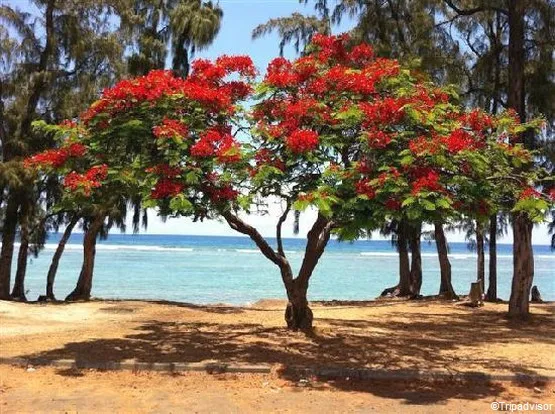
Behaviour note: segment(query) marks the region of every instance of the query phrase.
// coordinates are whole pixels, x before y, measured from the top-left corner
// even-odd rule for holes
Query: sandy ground
[[[13,413],[188,413],[306,413],[477,413],[493,412],[490,408],[493,402],[555,404],[554,387],[544,384],[527,387],[497,383],[487,385],[448,383],[403,383],[338,381],[322,382],[310,382],[308,386],[300,388],[296,383],[271,375],[212,375],[191,373],[183,375],[176,375],[153,373],[139,373],[57,370],[53,368],[39,368],[35,371],[27,371],[22,368],[0,366],[0,412],[4,414]]]
[[[28,304],[0,302],[0,357],[11,357],[118,361],[130,359],[147,362],[185,362],[218,361],[285,365],[464,371],[478,371],[503,374],[516,373],[555,375],[555,327],[553,323],[554,304],[533,305],[533,319],[526,323],[511,322],[505,318],[507,304],[490,304],[474,309],[454,303],[391,300],[361,303],[339,302],[313,304],[316,328],[313,335],[288,332],[284,327],[282,301],[262,301],[250,307],[202,306],[177,303],[133,301],[97,301],[73,304]],[[196,374],[176,375],[151,373],[72,371],[39,367],[34,371],[4,366],[0,370],[0,412],[266,412],[322,412],[367,412],[373,409],[379,412],[430,412],[430,403],[434,412],[487,412],[492,401],[554,402],[553,388],[548,384],[532,384],[529,389],[505,383],[499,384],[389,383],[314,382],[312,387],[300,388],[296,386],[298,378],[291,378],[278,369],[271,375],[220,375]]]

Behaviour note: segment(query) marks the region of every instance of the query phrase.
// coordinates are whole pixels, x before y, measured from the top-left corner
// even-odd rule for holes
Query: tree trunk
[[[47,276],[46,293],[46,298],[51,300],[55,300],[55,296],[53,290],[54,283],[60,259],[65,249],[67,243],[75,226],[79,220],[79,216],[75,215],[71,219],[66,228],[60,240],[51,262]]]
[[[529,316],[529,296],[534,274],[534,265],[532,245],[532,223],[524,213],[518,213],[513,218],[513,273],[512,288],[509,303],[509,317],[525,318]],[[526,121],[525,100],[525,78],[524,73],[526,61],[525,46],[525,23],[524,18],[527,6],[527,2],[520,0],[509,0],[508,5],[509,38],[508,53],[509,66],[508,75],[508,94],[507,101],[508,107],[516,111],[521,121]],[[523,143],[526,148],[533,148],[533,134],[519,134],[512,141]]]
[[[484,237],[483,228],[481,224],[477,222],[476,225],[476,231],[477,265],[477,281],[480,282],[482,291],[483,293],[485,290],[485,266],[484,243]]]
[[[399,296],[411,296],[410,262],[408,249],[407,224],[402,220],[398,223],[397,234],[397,248],[399,260],[399,281],[397,285],[386,289],[382,292],[380,296],[396,297]]]
[[[20,220],[20,246],[18,254],[14,286],[11,295],[14,300],[26,301],[24,282],[26,274],[28,256],[29,240],[29,200],[27,200],[21,205]]]
[[[304,257],[298,275],[295,279],[290,279],[283,271],[288,269],[281,268],[282,276],[286,289],[289,302],[286,308],[285,314],[285,318],[288,328],[294,330],[312,330],[313,314],[308,304],[307,295],[309,280],[329,240],[331,232],[332,224],[330,220],[319,214],[317,219],[307,235],[307,242]]]
[[[509,303],[509,317],[518,318],[525,318],[529,316],[529,300],[534,274],[534,265],[532,245],[532,224],[525,213],[517,213],[513,220],[513,233],[514,237],[513,244],[513,276],[511,293]]]
[[[490,219],[489,238],[489,280],[487,293],[486,295],[486,299],[493,302],[497,301],[497,250],[496,246],[497,234],[497,216],[493,215]]]
[[[440,266],[440,286],[439,295],[449,300],[458,299],[456,294],[452,285],[452,277],[451,266],[448,255],[448,247],[443,225],[439,222],[434,222],[434,232],[436,245]]]
[[[2,245],[0,255],[0,299],[6,300],[11,299],[10,293],[11,281],[11,271],[16,233],[18,218],[19,203],[16,196],[12,195],[8,199],[4,219],[2,238]]]
[[[308,283],[303,283],[303,281],[298,278],[296,278],[286,287],[288,299],[288,303],[285,312],[285,320],[288,328],[292,330],[312,330],[313,315],[312,311],[309,307],[307,297]]]
[[[77,284],[74,290],[66,297],[65,301],[89,300],[91,295],[96,247],[97,236],[104,222],[104,216],[96,216],[85,233],[83,244],[83,264]]]
[[[411,294],[414,297],[419,297],[422,283],[422,271],[421,248],[420,238],[421,236],[421,223],[417,224],[419,225],[411,226],[409,239],[409,243],[411,254],[410,286]]]

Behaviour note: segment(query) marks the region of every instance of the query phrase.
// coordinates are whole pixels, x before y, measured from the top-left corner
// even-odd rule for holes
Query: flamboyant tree
[[[532,177],[511,169],[514,162],[525,163],[528,152],[501,140],[507,133],[523,127],[503,118],[496,134],[488,118],[478,112],[466,113],[448,101],[450,95],[402,67],[394,60],[376,58],[368,45],[349,46],[348,36],[314,36],[304,57],[291,61],[279,57],[270,63],[248,116],[239,104],[252,96],[255,72],[250,58],[223,56],[214,61],[197,60],[188,79],[177,78],[170,71],[155,71],[136,79],[124,81],[109,89],[84,113],[70,135],[79,141],[61,146],[65,154],[74,145],[83,145],[83,154],[65,159],[56,170],[63,175],[68,192],[78,194],[80,202],[103,205],[108,196],[118,194],[130,197],[140,193],[145,207],[157,207],[162,215],[185,215],[200,219],[222,217],[233,229],[249,236],[265,256],[279,268],[289,302],[284,316],[290,329],[310,329],[313,320],[307,297],[309,281],[333,231],[357,234],[360,223],[383,222],[385,216],[407,223],[407,240],[413,254],[410,272],[411,289],[418,293],[421,285],[420,236],[422,222],[439,222],[459,212],[463,205],[475,206],[480,192],[487,192],[502,176],[514,181],[510,189],[518,192]],[[307,237],[306,249],[299,271],[295,274],[283,247],[282,226],[292,210],[302,210],[311,206],[319,211]],[[284,208],[276,224],[277,245],[273,247],[240,213],[254,211],[262,199],[278,199]],[[499,164],[492,179],[481,173],[487,166]],[[237,138],[250,128],[250,138],[243,143]],[[546,203],[542,194],[534,193],[539,203]],[[538,212],[546,206],[533,204]],[[76,164],[66,162],[75,158]]]

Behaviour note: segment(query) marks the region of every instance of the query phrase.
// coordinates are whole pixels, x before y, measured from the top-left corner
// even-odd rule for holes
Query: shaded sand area
[[[524,373],[555,376],[555,328],[553,324],[553,304],[533,305],[533,319],[527,324],[511,322],[505,318],[507,304],[487,304],[477,310],[454,302],[385,300],[381,301],[313,303],[316,330],[312,336],[284,330],[283,301],[261,301],[250,307],[202,306],[178,303],[133,301],[98,301],[70,304],[29,304],[0,302],[0,357],[71,359],[86,361],[192,362],[213,361],[275,365],[271,374],[230,374],[133,372],[129,371],[105,372],[47,367],[23,368],[0,365],[0,413],[51,412],[300,412],[429,412],[433,405],[433,412],[488,412],[493,401],[555,403],[553,383],[514,384],[506,382],[482,383],[446,381],[374,381],[309,379],[308,385],[281,368],[289,366],[365,367],[379,369],[474,371],[502,374]]]
[[[473,371],[501,374],[523,373],[555,376],[555,327],[553,323],[554,304],[533,305],[534,318],[528,323],[511,322],[505,318],[507,304],[489,304],[477,309],[469,308],[455,302],[382,300],[365,302],[329,302],[313,304],[315,332],[311,336],[285,330],[283,318],[284,301],[261,301],[250,307],[204,306],[166,302],[124,301],[97,301],[69,304],[31,304],[0,302],[0,357],[11,357],[53,359],[73,359],[91,361],[120,361],[132,359],[142,362],[194,362],[211,361],[278,364],[304,366],[363,367],[375,369],[401,369]]]
[[[554,388],[548,384],[538,384],[524,387],[506,383],[478,384],[467,384],[452,382],[424,383],[420,382],[348,381],[330,381],[312,382],[300,389],[293,381],[274,375],[223,374],[211,375],[196,373],[180,374],[80,371],[40,367],[35,371],[29,372],[22,368],[0,366],[0,410],[1,414],[44,413],[234,413],[409,413],[480,413],[495,412],[490,409],[492,403],[501,402],[555,404]]]

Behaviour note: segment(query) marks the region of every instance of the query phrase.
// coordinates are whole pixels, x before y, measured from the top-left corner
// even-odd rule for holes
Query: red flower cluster
[[[377,100],[373,102],[361,102],[359,105],[360,110],[363,112],[366,118],[363,124],[366,127],[385,125],[391,125],[400,122],[404,115],[403,107],[406,103],[406,101],[402,99],[397,99],[388,97],[381,100]]]
[[[171,70],[154,70],[141,77],[121,81],[113,87],[104,91],[100,100],[94,103],[82,116],[83,122],[88,123],[96,116],[102,113],[112,115],[136,106],[142,102],[154,102],[168,96],[183,95],[188,99],[200,103],[208,112],[232,112],[234,100],[245,98],[252,90],[249,84],[239,81],[224,82],[224,78],[230,74],[236,72],[241,76],[253,76],[256,72],[250,58],[246,56],[223,56],[214,63],[207,60],[197,60],[193,62],[191,76],[186,79],[176,77]]]
[[[477,141],[469,132],[462,129],[457,129],[444,139],[447,149],[451,153],[456,154],[464,150],[473,150],[482,147],[485,143]]]
[[[256,76],[257,72],[255,68],[252,60],[249,56],[243,55],[232,56],[226,55],[222,55],[216,59],[216,65],[224,69],[226,74],[237,73],[242,76],[252,77]]]
[[[385,207],[389,210],[397,211],[400,210],[401,206],[401,202],[399,200],[393,199],[388,199],[384,204]]]
[[[162,178],[157,182],[155,186],[151,192],[151,199],[163,199],[176,196],[181,193],[185,187],[182,183],[177,181],[170,178]]]
[[[223,202],[235,200],[240,193],[228,185],[218,187],[210,187],[207,192],[212,202],[217,203],[221,203]]]
[[[293,70],[293,66],[290,61],[282,57],[279,57],[274,59],[269,63],[265,77],[264,82],[273,86],[283,88],[295,86],[300,82],[300,74]]]
[[[218,127],[209,129],[202,134],[201,135],[199,140],[191,147],[190,152],[192,156],[200,158],[206,158],[216,156],[219,162],[224,163],[234,163],[241,160],[241,148],[239,144],[230,133],[228,128],[222,128]]]
[[[56,149],[48,150],[28,158],[24,161],[25,167],[37,166],[57,168],[62,167],[70,157],[75,158],[82,157],[86,151],[86,147],[82,144],[78,143],[74,143],[67,146]]]
[[[414,196],[418,194],[423,190],[434,192],[444,192],[444,187],[439,183],[440,175],[435,171],[431,170],[425,175],[421,176],[415,180],[412,184],[412,188],[411,192]]]
[[[519,200],[522,200],[530,198],[539,198],[541,197],[541,193],[534,188],[532,187],[528,187],[521,192],[519,196]]]
[[[173,178],[177,177],[182,174],[182,170],[178,167],[173,167],[167,164],[160,164],[153,167],[147,168],[145,171],[148,173],[152,173],[164,177],[169,178]]]
[[[171,119],[166,117],[162,120],[162,124],[157,126],[153,127],[153,134],[158,138],[172,138],[176,136],[183,138],[187,136],[189,132],[187,126],[180,121],[181,120]]]
[[[462,115],[461,120],[465,126],[467,126],[471,129],[476,132],[482,132],[493,127],[494,123],[492,118],[488,115],[479,109],[475,109],[470,112]]]
[[[105,179],[107,175],[108,169],[107,165],[104,164],[99,166],[95,166],[91,168],[83,174],[76,173],[75,171],[70,172],[64,179],[64,187],[72,191],[79,189],[81,189],[86,196],[90,195],[93,188],[97,188],[101,186],[101,181]]]
[[[367,131],[367,141],[370,148],[379,149],[384,148],[391,142],[392,138],[391,134],[385,132],[380,130],[375,129],[371,129]]]
[[[370,183],[370,179],[363,179],[358,181],[355,185],[355,189],[358,195],[365,195],[368,199],[372,199],[376,196],[376,192],[374,188]]]
[[[217,158],[220,163],[235,163],[241,160],[241,150],[239,144],[235,141],[231,135],[227,134],[223,138],[219,147],[217,151]]]
[[[428,154],[432,155],[437,153],[440,149],[436,142],[427,138],[426,136],[421,136],[414,139],[409,142],[409,149],[414,156],[420,156],[424,154]]]
[[[301,129],[297,129],[286,138],[286,144],[289,150],[294,153],[299,154],[306,153],[313,150],[318,146],[319,140],[318,134],[314,131]]]

